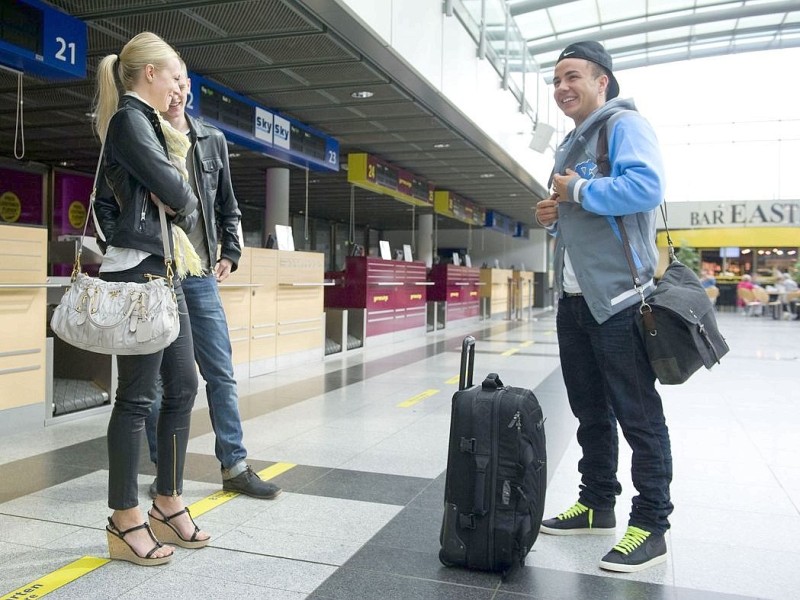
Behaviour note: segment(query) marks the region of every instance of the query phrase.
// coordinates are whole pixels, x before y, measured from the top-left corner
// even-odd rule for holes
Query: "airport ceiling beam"
[[[654,19],[629,25],[600,29],[591,33],[592,36],[605,41],[643,33],[648,33],[657,29],[661,31],[674,28],[748,17],[758,16],[796,11],[798,5],[796,0],[787,0],[782,2],[774,2],[750,6],[737,6],[733,8],[697,13],[670,18]],[[529,49],[534,55],[542,53],[550,52],[564,48],[572,43],[585,40],[588,34],[586,30],[572,35],[561,36],[557,39],[549,38],[544,42],[536,44],[534,40],[527,40]]]

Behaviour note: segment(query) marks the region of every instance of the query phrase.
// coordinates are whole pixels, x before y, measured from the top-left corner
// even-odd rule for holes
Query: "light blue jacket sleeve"
[[[632,112],[617,120],[609,137],[609,156],[612,167],[610,176],[584,181],[579,187],[578,192],[583,209],[599,215],[612,216],[632,214],[652,210],[659,206],[665,196],[665,177],[662,157],[655,133],[649,123],[638,113]]]

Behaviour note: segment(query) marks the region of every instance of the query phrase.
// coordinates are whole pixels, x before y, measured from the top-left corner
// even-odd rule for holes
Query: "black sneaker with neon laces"
[[[580,534],[601,535],[614,535],[616,524],[615,514],[613,510],[596,510],[577,502],[572,507],[553,518],[543,520],[540,530],[543,533],[554,535],[576,535]]]
[[[608,570],[627,573],[639,571],[667,561],[667,549],[664,535],[655,534],[640,528],[629,526],[625,534],[618,544],[613,547],[599,563],[600,568]]]
[[[231,478],[223,479],[223,490],[241,493],[255,498],[264,499],[272,499],[279,495],[282,491],[280,487],[272,483],[262,480],[248,464],[245,471]]]

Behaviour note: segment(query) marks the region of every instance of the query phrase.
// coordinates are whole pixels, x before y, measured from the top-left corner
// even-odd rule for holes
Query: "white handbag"
[[[97,181],[103,154],[102,148],[83,234],[76,250],[76,257],[70,284],[51,317],[51,328],[58,337],[71,345],[99,354],[138,355],[154,353],[170,345],[179,336],[180,324],[176,297],[173,285],[173,270],[165,212],[162,203],[158,204],[167,277],[153,277],[146,283],[122,282],[110,282],[82,273],[80,261],[86,227],[94,209]]]

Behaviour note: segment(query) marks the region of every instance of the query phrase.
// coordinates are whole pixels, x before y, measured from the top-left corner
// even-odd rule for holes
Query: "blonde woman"
[[[196,526],[182,499],[183,472],[191,413],[198,386],[191,332],[184,296],[177,276],[175,283],[181,322],[180,336],[167,348],[151,355],[117,356],[118,388],[107,432],[109,463],[109,506],[113,511],[106,527],[110,557],[143,565],[159,565],[170,561],[174,549],[163,542],[189,548],[199,548],[207,545],[211,537]],[[166,111],[174,94],[179,94],[178,84],[183,70],[177,52],[159,37],[146,32],[133,37],[118,54],[102,58],[97,72],[96,129],[104,145],[104,163],[97,194],[112,193],[119,206],[119,216],[97,233],[105,239],[106,249],[99,276],[108,281],[141,281],[166,275],[159,212],[154,201],[157,197],[165,203],[170,228],[179,224],[187,228],[196,215],[197,199],[190,186],[170,161],[158,111]],[[138,505],[138,463],[145,419],[156,396],[159,374],[163,383],[163,402],[158,425],[158,468],[159,492],[148,514],[149,525]]]

